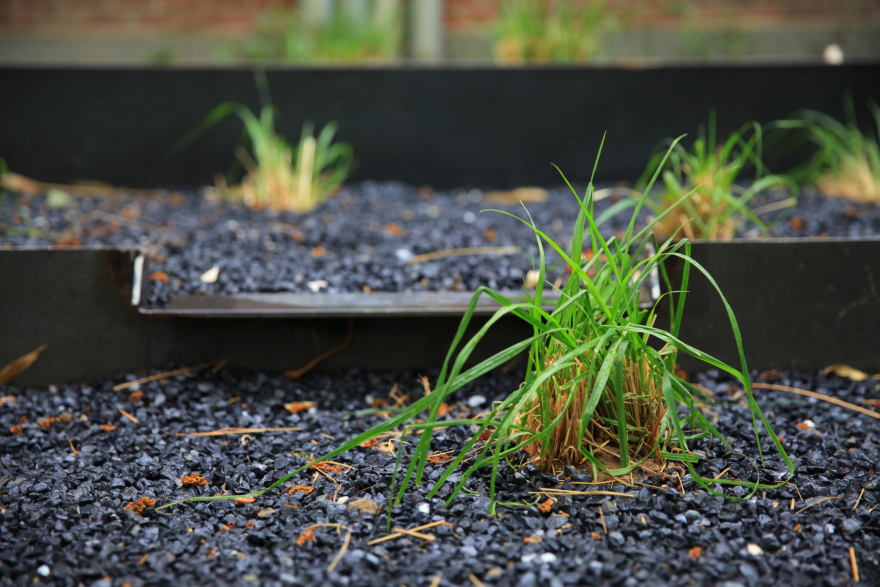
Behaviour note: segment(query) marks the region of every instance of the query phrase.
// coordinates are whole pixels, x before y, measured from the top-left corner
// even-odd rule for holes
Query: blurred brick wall
[[[683,24],[694,25],[752,28],[815,26],[826,28],[845,28],[880,24],[880,0],[607,0],[606,5],[621,23],[639,27],[648,26],[661,28],[678,26]],[[488,25],[497,16],[501,0],[446,0],[446,25],[449,30],[462,30]],[[575,3],[583,3],[591,0],[574,0]]]
[[[0,32],[80,34],[85,33],[143,33],[150,34],[192,32],[235,36],[248,34],[252,29],[254,17],[270,5],[292,5],[296,0],[0,0]],[[845,28],[880,24],[880,0],[608,0],[608,6],[621,23],[635,26],[674,27],[680,24],[745,28],[812,26],[827,28]],[[483,29],[496,17],[501,0],[446,0],[445,23],[449,31]]]
[[[296,0],[0,0],[0,31],[27,33],[60,33],[64,34],[91,33],[124,33],[133,32],[151,34],[194,32],[235,36],[250,33],[255,16],[268,6],[293,4]]]

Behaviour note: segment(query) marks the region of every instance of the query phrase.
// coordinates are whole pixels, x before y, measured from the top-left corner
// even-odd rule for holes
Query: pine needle
[[[334,570],[344,555],[349,545],[352,533],[351,528],[348,528],[342,546],[340,550],[335,557],[328,567],[326,572],[330,573]]]
[[[792,387],[780,385],[756,382],[751,384],[753,388],[757,388],[788,392],[803,396],[809,397],[837,405],[880,420],[880,413],[846,402],[837,398],[810,391]]]

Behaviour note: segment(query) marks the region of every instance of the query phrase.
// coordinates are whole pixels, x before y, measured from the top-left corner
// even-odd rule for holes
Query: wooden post
[[[388,29],[392,26],[395,19],[400,18],[400,0],[375,0],[374,11],[374,16],[376,23],[379,27]]]
[[[361,20],[367,17],[368,11],[367,0],[342,0],[340,9],[346,17],[352,18],[354,20]]]
[[[300,0],[300,8],[302,11],[304,20],[309,28],[319,28],[321,24],[327,21],[332,11],[334,2],[330,0]]]
[[[412,0],[411,27],[413,57],[422,61],[439,61],[443,54],[443,0]]]

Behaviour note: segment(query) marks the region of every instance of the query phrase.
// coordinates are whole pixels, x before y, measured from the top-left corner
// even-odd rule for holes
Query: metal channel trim
[[[176,296],[165,308],[138,308],[141,314],[149,316],[205,318],[311,317],[386,316],[406,317],[411,316],[460,316],[465,312],[473,297],[473,292],[378,292],[374,293],[347,293],[319,294],[297,293],[261,293],[220,296]],[[483,295],[477,303],[475,315],[491,315],[501,306],[488,296]],[[499,292],[513,302],[525,301],[524,293],[520,291]],[[552,295],[545,295],[545,309],[552,310],[559,296],[554,291]]]

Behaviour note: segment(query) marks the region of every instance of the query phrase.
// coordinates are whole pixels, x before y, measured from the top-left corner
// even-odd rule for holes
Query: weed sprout
[[[490,470],[490,514],[496,509],[495,481],[500,467],[514,466],[509,459],[523,450],[544,470],[554,471],[566,463],[619,477],[641,469],[654,474],[669,460],[684,462],[696,483],[716,495],[710,484],[737,485],[757,489],[779,486],[733,479],[704,479],[692,468],[699,456],[689,450],[689,441],[710,436],[727,445],[727,441],[701,413],[698,403],[712,400],[676,374],[677,353],[684,353],[737,377],[746,392],[759,453],[763,457],[759,434],[761,427],[792,474],[793,464],[752,395],[740,332],[733,312],[714,280],[691,256],[688,239],[658,241],[650,229],[676,209],[671,206],[647,226],[635,232],[636,219],[667,159],[658,165],[623,234],[607,239],[600,232],[594,217],[592,180],[583,198],[573,191],[580,208],[569,252],[526,219],[498,210],[529,225],[536,235],[540,277],[533,296],[526,289],[524,301],[514,301],[484,286],[475,292],[452,343],[433,391],[389,416],[388,420],[348,441],[315,461],[325,461],[401,427],[403,436],[414,430],[420,437],[413,451],[397,450],[395,473],[390,491],[392,505],[400,502],[409,484],[421,485],[429,459],[432,435],[436,428],[462,426],[474,432],[428,492],[430,498],[457,473],[449,502],[465,489],[467,480],[479,470]],[[727,312],[741,362],[737,368],[695,349],[678,338],[691,269],[701,272],[718,292]],[[524,384],[475,419],[439,419],[446,398],[465,385],[527,351],[529,359]],[[494,324],[509,315],[531,324],[534,334],[468,369],[464,368],[474,350]],[[554,249],[573,270],[552,311],[544,310],[545,243]],[[639,288],[652,271],[658,271],[666,285],[670,325],[667,331],[654,326],[656,306],[642,309]],[[466,343],[464,337],[482,294],[490,297],[502,306]],[[664,264],[671,260],[683,260],[682,289],[674,292]],[[247,497],[258,496],[278,487],[315,462],[311,462]],[[581,262],[582,247],[587,244],[603,253]],[[398,473],[405,452],[412,452],[399,482]],[[190,497],[183,501],[205,501],[227,497]],[[681,196],[682,201],[692,196],[693,190]],[[676,138],[666,155],[675,150]]]
[[[708,136],[702,131],[689,150],[676,143],[667,157],[662,151],[653,157],[637,185],[642,186],[654,173],[660,160],[666,159],[662,169],[663,188],[655,194],[650,194],[645,204],[659,217],[660,213],[678,208],[657,223],[657,233],[663,236],[670,236],[680,231],[687,239],[732,239],[745,223],[750,222],[766,234],[768,230],[766,224],[758,217],[762,213],[792,206],[796,203],[797,185],[788,177],[767,174],[761,159],[762,129],[758,123],[747,123],[734,133],[723,143],[716,143],[715,117],[714,112],[709,115]],[[754,209],[750,206],[757,195],[774,188],[786,191],[789,197],[760,209]],[[747,167],[755,169],[754,179],[746,188],[736,182]],[[690,195],[684,198],[685,191]]]
[[[335,123],[329,122],[315,138],[312,123],[304,123],[299,143],[295,148],[275,131],[276,108],[272,105],[264,74],[258,73],[256,77],[262,105],[259,117],[243,104],[230,101],[220,104],[192,131],[180,140],[172,149],[172,153],[179,152],[221,120],[232,114],[236,115],[244,122],[243,143],[236,148],[235,156],[247,172],[240,185],[227,187],[225,180],[217,183],[221,194],[256,208],[267,207],[280,210],[310,211],[338,189],[349,175],[353,165],[353,150],[347,143],[332,143],[337,128]],[[249,144],[250,152],[244,147]]]
[[[797,113],[789,119],[777,122],[774,126],[781,129],[806,131],[808,139],[818,146],[817,151],[803,168],[794,172],[796,177],[805,183],[815,184],[822,193],[830,197],[841,197],[863,203],[880,203],[880,133],[880,109],[874,101],[868,104],[876,126],[877,135],[873,137],[860,131],[855,122],[852,101],[847,101],[847,120],[845,124],[823,113],[805,110]]]

